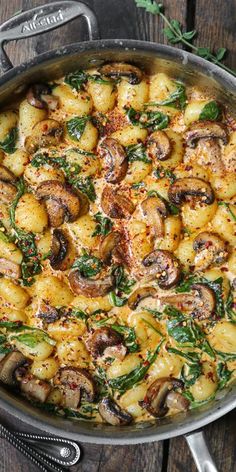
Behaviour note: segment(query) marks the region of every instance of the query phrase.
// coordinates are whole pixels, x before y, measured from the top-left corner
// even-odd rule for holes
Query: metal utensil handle
[[[194,460],[197,468],[199,472],[219,472],[213,459],[209,451],[205,435],[202,431],[198,431],[185,435],[185,438],[191,451]]]
[[[32,448],[35,448],[51,460],[61,465],[66,467],[70,467],[78,462],[80,457],[81,453],[79,445],[75,442],[70,440],[57,437],[53,436],[45,436],[28,433],[16,432],[17,437],[22,438],[26,442],[30,444]]]
[[[63,472],[63,469],[54,464],[48,459],[42,456],[36,451],[29,446],[17,437],[10,431],[2,425],[0,425],[0,436],[5,439],[14,447],[26,457],[32,461],[42,472],[49,472],[47,471],[56,472]]]
[[[51,3],[36,7],[21,13],[9,19],[0,26],[0,67],[4,73],[5,72],[13,67],[13,66],[4,49],[4,44],[12,40],[17,40],[41,34],[54,29],[82,15],[86,20],[90,40],[99,39],[99,33],[97,20],[92,10],[85,5],[84,3],[71,0],[64,0]]]

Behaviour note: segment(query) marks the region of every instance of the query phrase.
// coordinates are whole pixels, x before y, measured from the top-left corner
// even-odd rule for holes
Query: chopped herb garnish
[[[233,373],[234,372],[228,369],[226,364],[222,362],[219,362],[216,369],[218,378],[219,379],[218,388],[220,390],[224,388],[229,381]]]
[[[155,177],[157,177],[159,179],[163,178],[167,178],[169,179],[171,184],[174,183],[177,177],[176,176],[173,172],[172,170],[163,168],[164,167],[158,167],[153,173]]]
[[[129,352],[136,352],[139,350],[139,346],[137,342],[136,334],[134,328],[129,327],[124,325],[112,324],[111,327],[113,329],[124,336],[124,342]]]
[[[176,86],[176,90],[170,94],[170,96],[166,99],[162,101],[156,102],[150,102],[145,104],[145,107],[152,106],[170,106],[183,110],[186,106],[186,102],[187,98],[186,96],[185,87],[182,83],[178,82],[175,82]]]
[[[67,74],[64,81],[74,89],[78,91],[84,89],[85,84],[89,81],[94,82],[101,84],[108,85],[114,85],[115,81],[114,80],[110,80],[104,79],[101,75],[97,74],[89,74],[82,70],[79,70],[72,73]]]
[[[119,265],[112,267],[112,275],[114,282],[115,290],[111,292],[110,292],[109,296],[111,303],[115,306],[122,306],[126,304],[127,303],[127,299],[125,296],[123,299],[123,294],[128,294],[131,292],[132,288],[135,283],[135,280],[131,279],[129,280],[126,274],[125,273],[123,266]]]
[[[132,108],[127,108],[126,113],[129,120],[134,126],[139,126],[142,128],[147,128],[153,131],[159,130],[163,129],[167,127],[169,122],[169,117],[163,113],[159,111],[146,111],[148,112],[143,111],[139,112],[135,110],[135,109],[131,107]]]

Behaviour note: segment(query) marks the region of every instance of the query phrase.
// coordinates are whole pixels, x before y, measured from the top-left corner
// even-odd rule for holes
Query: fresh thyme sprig
[[[184,32],[181,25],[179,21],[172,19],[169,20],[166,16],[164,12],[164,7],[162,3],[156,3],[155,0],[134,0],[137,7],[144,8],[146,12],[150,13],[154,15],[158,15],[162,18],[164,22],[167,27],[163,29],[164,34],[170,43],[173,44],[181,43],[189,48],[197,55],[214,63],[233,75],[236,76],[236,71],[231,69],[225,65],[221,62],[224,57],[226,52],[226,48],[219,48],[216,53],[212,52],[209,47],[202,47],[196,46],[191,43],[191,40],[196,36],[197,32],[196,30],[188,31]]]

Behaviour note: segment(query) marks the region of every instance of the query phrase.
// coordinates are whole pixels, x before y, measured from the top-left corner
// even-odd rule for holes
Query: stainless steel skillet
[[[205,89],[211,89],[217,98],[232,110],[236,103],[236,79],[216,66],[187,52],[158,44],[133,40],[100,40],[96,18],[90,9],[82,3],[73,1],[59,1],[39,7],[20,14],[4,23],[0,28],[0,68],[3,74],[0,80],[0,103],[4,105],[8,101],[17,100],[27,85],[39,79],[44,80],[55,79],[70,71],[77,69],[100,65],[105,62],[114,60],[131,62],[143,68],[150,73],[161,70],[189,84],[196,84]],[[187,413],[168,418],[116,428],[103,424],[96,424],[88,422],[76,422],[56,417],[34,407],[23,399],[0,386],[0,406],[4,409],[25,422],[45,431],[73,439],[92,443],[109,444],[134,444],[161,440],[184,434],[193,453],[199,472],[216,472],[216,468],[209,454],[202,432],[196,430],[217,419],[233,409],[236,405],[236,385],[225,391],[221,391],[215,399],[209,403]],[[15,39],[19,39],[49,31],[81,15],[85,17],[88,27],[90,41],[68,45],[40,55],[34,59],[14,68],[3,50],[4,42]]]

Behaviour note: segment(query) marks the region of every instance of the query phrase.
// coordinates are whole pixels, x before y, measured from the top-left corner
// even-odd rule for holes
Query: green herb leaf
[[[113,223],[108,217],[103,216],[101,212],[99,212],[94,215],[94,216],[97,223],[95,230],[92,235],[93,236],[95,236],[100,235],[105,236],[111,232],[112,231]]]
[[[163,5],[160,3],[156,3],[155,1],[151,0],[135,0],[136,6],[142,8],[143,8],[148,12],[154,14],[160,14],[163,10]]]
[[[19,328],[18,327],[19,334],[15,334],[13,333],[8,335],[8,338],[10,342],[14,340],[15,340],[31,348],[35,348],[38,344],[44,341],[53,346],[56,345],[56,341],[48,336],[48,334],[42,330],[41,330],[37,328],[31,328],[27,326],[22,325],[19,330]],[[28,331],[21,334],[19,333],[23,330]]]
[[[186,106],[186,102],[187,98],[185,90],[185,86],[181,83],[179,82],[175,82],[176,86],[176,90],[170,94],[170,96],[166,99],[162,101],[156,102],[149,102],[145,104],[145,107],[152,106],[172,106],[179,109],[183,110]]]
[[[76,260],[72,266],[73,269],[78,269],[82,277],[89,278],[90,278],[96,275],[101,272],[103,265],[101,260],[94,256],[90,255],[85,251],[83,255],[79,258]]]
[[[64,81],[66,81],[64,82],[72,87],[70,88],[72,88],[78,91],[82,89],[86,83],[88,78],[88,74],[84,71],[83,70],[79,70],[72,73],[67,74]]]
[[[18,136],[18,129],[15,127],[11,129],[4,141],[0,142],[0,149],[1,149],[6,153],[11,154],[15,152],[16,148],[16,143]]]
[[[94,185],[91,177],[89,176],[85,177],[81,177],[77,176],[79,177],[72,177],[68,179],[68,181],[71,185],[79,190],[83,193],[93,202],[96,200],[96,194]]]
[[[69,135],[71,139],[76,140],[74,141],[79,141],[85,129],[85,127],[87,123],[91,118],[90,116],[84,116],[80,117],[78,116],[71,119],[66,122],[66,128]]]
[[[126,346],[129,352],[135,352],[139,351],[139,346],[137,342],[136,334],[134,329],[124,325],[112,324],[111,327],[114,330],[119,333],[123,335],[124,337],[125,346]]]
[[[199,120],[204,120],[215,121],[221,118],[221,111],[216,101],[214,100],[205,105],[202,110],[199,116]]]
[[[145,163],[151,163],[152,161],[147,155],[145,146],[141,143],[133,145],[131,145],[127,146],[126,149],[127,159],[128,157],[129,162],[140,161],[144,162]]]
[[[225,306],[225,310],[232,322],[236,322],[236,311],[234,308],[234,303],[233,288],[231,284],[228,296],[226,302]]]
[[[112,305],[115,306],[119,307],[124,306],[127,302],[127,298],[123,298],[119,296],[113,291],[112,290],[109,294],[109,299]]]
[[[233,371],[231,371],[228,369],[226,364],[222,362],[219,362],[217,365],[217,370],[216,368],[218,379],[219,379],[218,388],[220,390],[224,388],[229,381],[233,373]]]
[[[156,196],[162,200],[165,203],[170,214],[174,215],[178,215],[179,213],[179,208],[165,199],[155,190],[150,190],[149,192],[148,190],[147,196]]]
[[[223,201],[219,201],[218,204],[220,206],[224,206],[228,211],[230,215],[232,220],[236,222],[236,214],[234,214],[229,205],[230,204]]]
[[[143,380],[150,367],[156,359],[160,351],[161,347],[165,340],[166,339],[162,339],[162,340],[158,345],[154,352],[148,354],[147,358],[128,374],[112,379],[108,381],[109,386],[114,390],[118,390],[120,394],[122,394],[131,388],[139,382]]]
[[[126,113],[128,118],[132,124],[136,126],[140,126],[142,128],[147,128],[151,130],[152,131],[163,129],[167,127],[169,122],[169,117],[163,113],[159,111],[146,111],[138,112],[134,109],[131,107],[126,109]]]
[[[160,166],[159,168],[158,168],[153,172],[154,176],[158,178],[159,179],[163,178],[167,178],[169,179],[171,184],[174,183],[177,178],[173,171],[169,169],[166,169]]]

